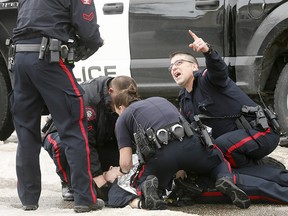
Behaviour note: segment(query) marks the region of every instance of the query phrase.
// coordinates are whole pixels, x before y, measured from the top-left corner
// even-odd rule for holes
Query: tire
[[[11,86],[10,82],[9,77],[5,63],[3,65],[3,61],[1,62],[0,60],[0,102],[1,100],[0,109],[0,140],[3,141],[7,139],[11,135],[14,130],[14,124],[13,126],[12,116],[9,107],[9,102],[8,95],[11,90]]]
[[[287,133],[288,131],[288,84],[287,86],[288,80],[288,64],[285,64],[287,65],[283,68],[276,85],[276,88],[274,94],[274,102],[275,112],[277,113],[278,117],[279,123],[283,130]]]

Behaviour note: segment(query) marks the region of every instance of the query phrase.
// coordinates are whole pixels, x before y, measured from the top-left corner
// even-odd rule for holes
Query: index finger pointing
[[[195,40],[199,39],[198,38],[196,34],[195,34],[190,30],[189,29],[189,33],[191,37]]]

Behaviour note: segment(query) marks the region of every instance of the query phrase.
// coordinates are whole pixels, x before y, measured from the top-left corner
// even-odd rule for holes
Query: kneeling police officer
[[[204,145],[197,133],[192,134],[190,133],[183,134],[177,132],[173,134],[173,131],[180,129],[179,125],[183,127],[183,122],[180,121],[180,115],[178,109],[166,99],[159,97],[152,97],[144,100],[140,100],[136,87],[131,85],[128,89],[121,91],[115,98],[115,108],[119,116],[116,123],[115,133],[120,151],[120,170],[123,174],[128,173],[132,165],[132,153],[136,150],[141,153],[140,160],[144,164],[136,176],[133,181],[139,192],[143,194],[150,209],[161,209],[164,205],[157,192],[158,189],[163,191],[168,188],[174,174],[181,169],[193,171],[200,174],[208,174],[216,181],[215,188],[232,199],[233,204],[240,208],[248,208],[250,205],[250,201],[246,193],[236,186],[238,180],[235,177],[231,172],[230,165],[224,160],[223,155],[219,149],[214,147],[208,148],[206,144]],[[155,151],[148,153],[151,146],[145,147],[137,145],[143,136],[143,131],[145,131],[144,137],[151,138],[150,132],[146,134],[147,129],[152,129],[156,135],[153,139],[156,144]],[[168,131],[168,139],[161,143],[161,135],[158,139],[157,134],[160,135],[163,130]]]

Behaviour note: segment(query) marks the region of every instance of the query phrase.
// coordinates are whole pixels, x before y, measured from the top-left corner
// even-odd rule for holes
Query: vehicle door
[[[115,0],[94,0],[95,5],[97,14],[97,22],[100,26],[100,30],[101,36],[104,40],[104,44],[98,51],[85,61],[80,61],[75,63],[74,73],[76,77],[78,82],[82,82],[102,75],[109,76],[126,75],[130,76],[130,52],[129,48],[128,25],[128,20],[129,0],[113,1]]]
[[[202,54],[196,53],[188,48],[188,44],[193,42],[188,32],[189,29],[208,42],[212,44],[217,51],[223,54],[224,16],[224,0],[130,0],[129,17],[129,30],[131,57],[131,74],[136,80],[140,89],[144,88],[143,92],[148,93],[157,92],[158,95],[173,96],[177,95],[179,89],[176,85],[167,69],[169,65],[169,56],[172,52],[180,50],[192,52],[197,57],[199,57],[199,62],[200,66],[204,66],[204,59]]]

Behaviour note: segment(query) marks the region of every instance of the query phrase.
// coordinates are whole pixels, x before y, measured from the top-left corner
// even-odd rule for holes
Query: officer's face
[[[171,58],[170,64],[171,63],[169,68],[172,76],[175,82],[179,85],[185,88],[186,88],[191,85],[194,79],[193,72],[194,71],[198,70],[198,67],[196,63],[194,63],[190,56],[183,54],[178,54]]]

